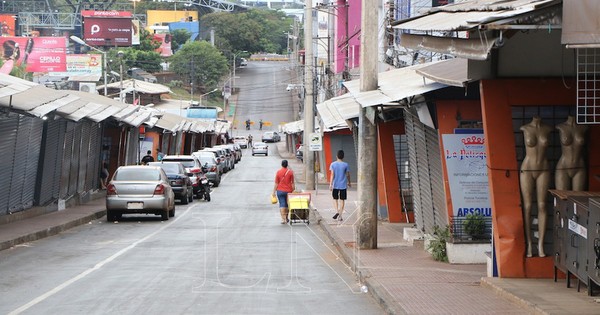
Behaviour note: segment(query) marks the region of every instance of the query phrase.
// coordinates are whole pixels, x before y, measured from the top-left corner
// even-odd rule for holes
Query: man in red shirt
[[[277,171],[275,178],[275,182],[273,191],[272,195],[275,196],[276,195],[279,201],[280,212],[281,218],[281,224],[286,224],[288,221],[287,217],[288,215],[288,211],[287,194],[293,192],[295,188],[294,174],[292,170],[288,168],[288,161],[284,159],[281,163],[282,168]]]

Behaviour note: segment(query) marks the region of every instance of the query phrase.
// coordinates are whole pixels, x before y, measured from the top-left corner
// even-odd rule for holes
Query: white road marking
[[[120,250],[111,256],[98,263],[93,267],[86,270],[74,277],[66,281],[45,293],[9,313],[9,315],[13,315],[20,314],[39,303],[40,303],[74,283],[84,278],[93,272],[100,269],[104,266],[135,247],[139,244],[156,235],[176,222],[188,213],[193,206],[189,206],[182,215],[177,216],[174,220],[170,220],[170,222],[154,232],[136,241],[130,245]]]

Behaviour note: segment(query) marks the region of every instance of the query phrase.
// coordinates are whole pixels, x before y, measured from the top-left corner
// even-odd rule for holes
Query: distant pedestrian
[[[259,130],[262,130],[263,125],[263,121],[264,120],[260,119],[259,124]]]
[[[342,221],[342,215],[347,197],[347,188],[351,187],[349,167],[348,163],[343,161],[344,155],[344,151],[340,149],[337,153],[337,160],[330,165],[330,169],[331,173],[330,178],[330,185],[329,187],[332,192],[332,196],[334,201],[334,205],[336,213],[332,218]]]
[[[275,182],[272,195],[277,196],[279,203],[281,219],[281,224],[285,224],[289,222],[288,218],[288,210],[287,195],[295,190],[295,185],[294,174],[292,170],[288,168],[288,160],[282,160],[281,164],[282,168],[277,171],[275,178]]]
[[[102,190],[106,189],[109,175],[108,166],[108,165],[105,161],[104,163],[103,161],[102,166],[100,173],[100,177],[101,187]]]
[[[252,135],[249,134],[248,137],[248,146],[251,147],[252,145],[253,138]]]
[[[141,163],[142,165],[146,165],[150,162],[154,162],[154,158],[153,158],[151,150],[148,150],[146,155],[141,159]]]
[[[165,155],[161,150],[160,148],[155,149],[157,150],[157,159],[158,161],[162,161],[162,160]]]

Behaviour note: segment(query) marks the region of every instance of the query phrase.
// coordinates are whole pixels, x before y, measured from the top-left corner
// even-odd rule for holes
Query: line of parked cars
[[[199,150],[189,155],[165,155],[161,161],[151,162],[146,165],[122,166],[117,169],[107,187],[106,199],[107,221],[115,221],[120,220],[123,214],[142,213],[160,215],[163,220],[167,220],[175,215],[175,199],[184,204],[194,201],[194,197],[210,202],[211,187],[218,187],[221,182],[222,175],[234,169],[237,162],[241,161],[242,155],[241,147],[236,144],[225,144]]]

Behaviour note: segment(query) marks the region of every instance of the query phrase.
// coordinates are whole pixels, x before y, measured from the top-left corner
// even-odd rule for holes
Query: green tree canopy
[[[205,15],[201,19],[201,28],[206,33],[202,36],[208,39],[208,33],[212,28],[215,32],[215,44],[221,51],[239,51],[281,53],[285,52],[287,45],[287,35],[293,22],[292,18],[285,15],[282,11],[278,11],[257,9],[253,9],[246,12],[240,13],[217,12]]]
[[[217,87],[220,79],[228,72],[228,63],[226,58],[221,54],[219,50],[214,47],[209,43],[205,41],[200,42],[189,42],[183,45],[170,59],[170,69],[174,72],[178,74],[183,78],[189,78],[190,82],[194,82],[194,86],[203,86],[206,91]]]

